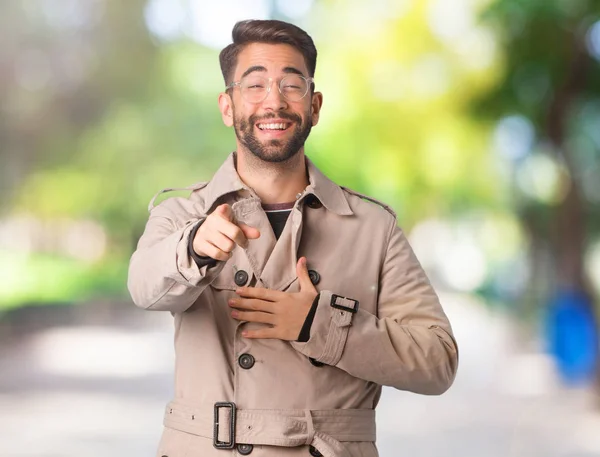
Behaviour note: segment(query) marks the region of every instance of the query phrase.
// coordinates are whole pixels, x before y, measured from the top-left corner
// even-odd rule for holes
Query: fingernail
[[[239,317],[238,316],[238,312],[234,310],[234,311],[231,312],[231,316],[235,318]]]

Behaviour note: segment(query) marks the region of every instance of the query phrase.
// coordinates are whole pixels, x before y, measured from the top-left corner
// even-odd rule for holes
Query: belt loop
[[[304,409],[306,423],[307,425],[307,438],[305,442],[306,446],[312,444],[315,435],[315,431],[312,417],[311,410],[307,409],[305,411]]]

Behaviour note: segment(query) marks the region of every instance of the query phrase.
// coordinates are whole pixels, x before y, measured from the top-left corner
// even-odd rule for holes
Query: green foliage
[[[498,85],[481,99],[477,107],[476,116],[484,115],[496,119],[500,116],[517,112],[528,117],[543,136],[547,121],[548,110],[555,94],[561,90],[567,82],[578,48],[585,46],[585,34],[593,22],[600,19],[600,3],[595,1],[579,0],[572,1],[558,0],[500,0],[494,2],[482,15],[482,22],[494,27],[505,50],[506,68]],[[600,65],[588,55],[588,74],[578,96],[583,100],[598,99],[600,95]]]
[[[4,285],[0,290],[0,309],[4,309],[21,306],[25,304],[60,303],[81,302],[99,297],[124,297],[126,293],[125,280],[127,273],[127,266],[121,258],[106,259],[101,263],[89,264],[63,257],[40,255],[25,256],[8,251],[0,253],[0,273],[3,278]]]
[[[384,15],[365,18],[363,26],[369,33],[360,33],[351,18],[363,11],[363,4],[352,3],[335,22],[322,37],[319,66],[316,77],[318,87],[325,93],[322,126],[316,127],[310,150],[318,162],[338,181],[388,202],[398,211],[403,225],[410,227],[418,220],[433,216],[456,216],[482,206],[499,209],[503,207],[502,189],[498,182],[488,150],[488,134],[484,124],[469,115],[465,107],[492,87],[497,69],[493,63],[487,68],[473,69],[445,43],[434,36],[427,22],[427,2],[417,2],[404,14],[392,19]],[[420,79],[431,77],[431,67],[439,70],[438,76],[430,81]]]
[[[481,211],[502,219],[513,218],[509,187],[490,148],[489,133],[500,116],[519,112],[531,119],[538,131],[543,131],[551,95],[567,78],[573,30],[600,14],[598,2],[579,0],[508,0],[473,3],[484,21],[473,30],[474,42],[464,43],[444,39],[431,28],[430,14],[435,2],[418,0],[401,11],[390,2],[371,7],[360,1],[319,1],[304,25],[314,37],[319,51],[315,87],[325,95],[320,124],[313,129],[306,152],[332,180],[385,201],[397,210],[402,227],[409,230],[417,221],[430,218],[454,219]],[[6,146],[0,149],[3,183],[9,183],[13,197],[4,201],[5,214],[29,213],[42,220],[57,218],[97,220],[108,236],[107,257],[93,265],[58,257],[3,254],[1,267],[11,280],[0,296],[0,303],[14,305],[20,302],[80,299],[95,293],[123,293],[127,262],[146,221],[148,200],[162,188],[184,186],[209,179],[235,145],[234,132],[222,124],[216,99],[223,86],[216,51],[184,39],[165,44],[151,37],[143,22],[145,1],[129,2],[100,2],[105,12],[82,29],[51,28],[40,10],[7,4],[0,5],[0,16],[15,38],[24,34],[28,26],[35,31],[30,41],[54,62],[69,54],[78,62],[71,83],[46,83],[34,90],[10,91],[0,84],[6,106],[15,111],[0,123]],[[596,64],[581,96],[584,102],[599,98],[600,78]],[[594,126],[575,121],[569,129],[590,140]],[[589,167],[597,165],[597,149],[593,145],[580,155]],[[476,51],[481,44],[489,43],[489,52]]]

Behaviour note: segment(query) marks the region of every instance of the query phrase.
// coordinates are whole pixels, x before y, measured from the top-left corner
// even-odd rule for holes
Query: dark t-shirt
[[[296,202],[288,202],[290,203],[270,204],[262,204],[262,207],[266,214],[271,224],[275,236],[278,240],[284,228],[289,215],[295,203]]]

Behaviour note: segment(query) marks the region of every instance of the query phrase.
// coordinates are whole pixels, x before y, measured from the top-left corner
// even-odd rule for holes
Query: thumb
[[[307,262],[306,257],[302,257],[298,260],[297,267],[297,274],[299,281],[301,291],[308,290],[316,290],[312,282],[308,273]]]

